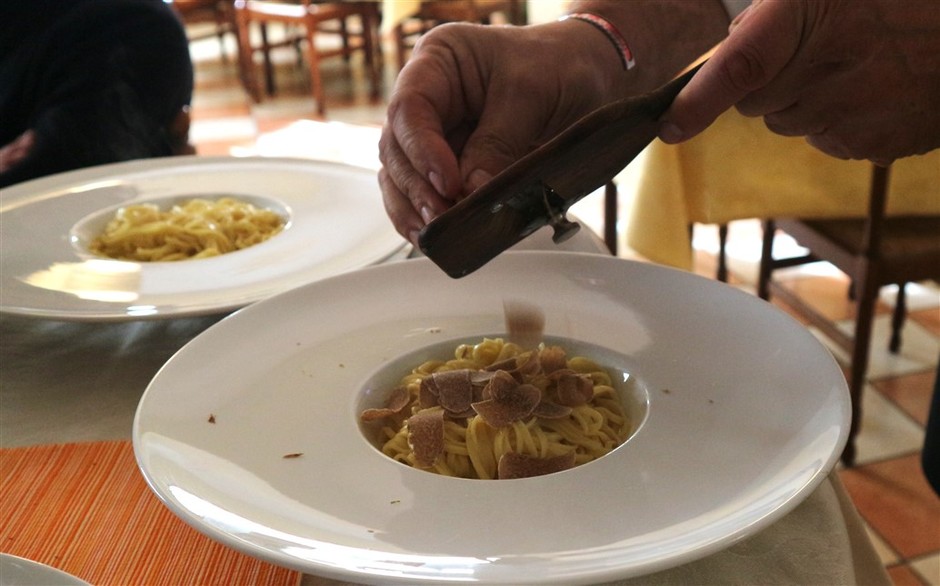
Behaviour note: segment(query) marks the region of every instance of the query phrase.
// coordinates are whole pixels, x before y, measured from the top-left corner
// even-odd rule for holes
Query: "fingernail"
[[[417,248],[419,245],[419,238],[420,230],[413,230],[408,233],[408,238],[412,245],[413,245]]]
[[[467,183],[468,191],[471,192],[481,187],[492,179],[492,175],[489,173],[481,169],[476,169],[469,174],[467,178]]]
[[[425,223],[429,223],[433,220],[435,216],[432,210],[427,206],[423,206],[420,211],[420,214]]]
[[[684,133],[677,125],[671,122],[665,122],[659,127],[658,137],[664,142],[668,144],[672,144],[680,142],[684,139]]]
[[[428,175],[429,180],[435,189],[442,197],[445,193],[445,186],[442,178],[436,171],[431,171]]]

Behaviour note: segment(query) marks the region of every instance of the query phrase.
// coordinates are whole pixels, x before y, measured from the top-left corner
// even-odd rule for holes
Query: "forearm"
[[[721,0],[572,0],[567,10],[569,14],[584,12],[604,17],[620,31],[634,56],[636,65],[628,71],[624,70],[614,47],[598,29],[587,32],[597,37],[591,48],[597,64],[606,76],[612,97],[624,96],[652,90],[670,79],[690,63],[714,46],[727,35],[729,17]],[[592,24],[569,21],[569,25],[592,29]]]

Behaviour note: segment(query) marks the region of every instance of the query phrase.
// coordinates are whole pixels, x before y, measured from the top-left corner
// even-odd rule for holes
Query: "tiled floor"
[[[900,585],[940,584],[940,499],[931,491],[920,470],[919,457],[940,350],[940,287],[917,287],[909,297],[910,312],[900,356],[888,354],[886,330],[892,296],[887,291],[880,307],[873,341],[869,383],[864,392],[864,422],[858,442],[858,465],[839,474],[869,527],[872,537],[892,578]],[[233,57],[224,62],[219,58],[218,41],[210,39],[193,43],[196,78],[191,137],[200,155],[227,155],[251,148],[261,135],[286,127],[300,119],[317,119],[303,69],[292,52],[282,53],[277,70],[278,94],[257,105],[251,104],[239,83]],[[381,124],[384,117],[384,99],[370,100],[367,82],[355,60],[350,68],[340,61],[326,62],[324,76],[327,86],[327,119],[358,124]],[[785,274],[788,284],[803,294],[828,315],[851,325],[852,305],[847,297],[847,280],[829,266],[819,264]],[[753,292],[761,230],[754,220],[732,223],[727,251],[731,272],[731,283]],[[696,228],[694,243],[696,250],[696,271],[712,277],[715,273],[716,230],[708,226]],[[588,224],[599,229],[600,203],[589,198],[579,204],[577,214]],[[396,73],[389,65],[383,95],[388,95]],[[392,53],[386,52],[387,63],[394,62]],[[838,358],[845,359],[842,351],[833,350]],[[229,44],[228,55],[233,55],[234,46]],[[783,239],[781,246],[794,246]]]

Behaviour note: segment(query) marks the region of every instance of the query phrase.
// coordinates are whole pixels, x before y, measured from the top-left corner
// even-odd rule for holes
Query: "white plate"
[[[71,575],[46,565],[10,554],[0,553],[0,586],[88,586],[87,583]]]
[[[173,317],[225,312],[311,281],[380,262],[407,246],[386,218],[374,170],[329,163],[294,159],[175,157],[116,164],[70,172],[25,183],[4,190],[0,199],[0,225],[2,229],[2,262],[0,311],[41,317],[78,320],[118,320]],[[226,194],[267,202],[288,215],[289,223],[284,232],[254,247],[208,259],[157,263],[139,263],[100,259],[86,253],[81,243],[84,232],[107,219],[118,206],[145,201],[163,201]]]
[[[174,356],[151,382],[138,407],[133,436],[138,463],[153,490],[180,517],[208,535],[244,552],[311,573],[361,582],[593,583],[661,570],[711,554],[771,524],[802,501],[827,476],[845,443],[850,407],[844,378],[831,356],[803,327],[768,303],[725,285],[675,270],[598,255],[555,252],[509,252],[462,280],[451,280],[426,259],[368,268],[305,286],[247,308],[211,327]],[[503,331],[502,300],[524,298],[547,312],[546,334],[596,344],[617,354],[648,398],[646,421],[629,441],[602,459],[555,475],[511,481],[476,481],[441,477],[390,461],[364,439],[357,425],[364,384],[381,366],[407,353],[454,338],[474,339]]]

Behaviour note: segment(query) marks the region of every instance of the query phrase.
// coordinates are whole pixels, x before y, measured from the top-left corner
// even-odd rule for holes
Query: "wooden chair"
[[[904,290],[904,283],[940,279],[940,216],[886,216],[890,169],[873,165],[871,181],[869,212],[867,217],[858,219],[827,219],[823,220],[771,219],[765,221],[762,253],[758,281],[758,296],[768,300],[771,293],[788,304],[851,355],[848,379],[853,409],[849,440],[842,457],[843,463],[850,466],[854,464],[856,451],[855,442],[861,419],[861,398],[867,370],[874,311],[880,288],[889,284],[898,284],[899,291],[892,322],[892,333],[889,349],[893,352],[900,350],[900,336],[906,312]],[[820,260],[828,261],[850,277],[852,293],[857,306],[854,335],[846,334],[795,294],[771,280],[774,269],[794,266]],[[787,233],[810,252],[806,256],[778,259],[772,257],[773,239],[778,230]]]
[[[207,33],[189,34],[190,41],[200,40],[212,36],[218,37],[223,60],[226,59],[224,40],[227,34],[236,35],[236,27],[232,10],[232,2],[228,0],[170,0],[169,3],[185,25],[190,25],[207,23],[213,25]]]
[[[263,55],[267,94],[274,94],[274,79],[270,51],[273,46],[267,39],[267,24],[279,23],[290,29],[300,31],[298,35],[287,38],[287,43],[299,43],[309,71],[311,88],[317,105],[317,111],[322,116],[325,112],[325,97],[320,68],[321,60],[342,55],[347,61],[354,52],[362,52],[370,77],[373,97],[379,95],[381,80],[381,53],[378,29],[380,19],[377,1],[341,1],[327,2],[312,0],[235,0],[234,4],[240,47],[240,60],[243,79],[247,90],[256,104],[262,100],[262,92],[255,73],[254,54],[259,50]],[[322,35],[338,36],[343,42],[336,48],[324,48],[317,45],[317,38]],[[262,45],[257,48],[252,46],[250,31],[253,22],[260,27]],[[359,28],[355,30],[349,26],[350,19],[359,21]]]
[[[618,186],[613,180],[605,184],[604,201],[604,207],[603,240],[612,255],[617,256],[619,251],[619,240],[617,225],[619,215]],[[726,251],[729,229],[727,224],[720,224],[718,228],[719,240],[719,247],[717,258],[716,280],[727,283],[729,276]],[[691,242],[694,225],[689,225],[690,241]]]
[[[462,22],[490,24],[494,15],[502,13],[511,24],[525,24],[525,11],[524,0],[426,0],[421,2],[418,13],[395,26],[394,35],[397,52],[399,69],[405,66],[407,56],[419,37],[434,27],[448,22]]]

